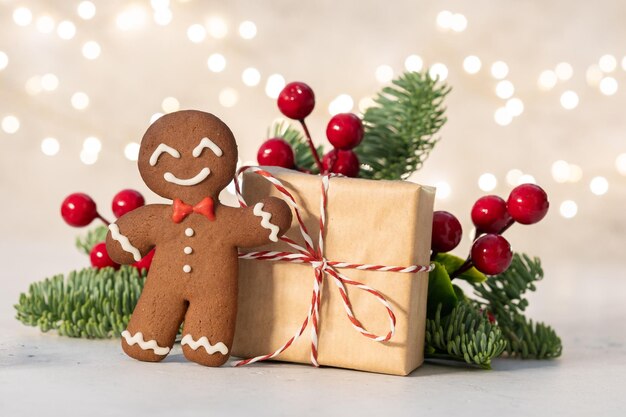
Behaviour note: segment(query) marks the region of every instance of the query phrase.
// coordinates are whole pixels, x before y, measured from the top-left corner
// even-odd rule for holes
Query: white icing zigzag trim
[[[222,150],[212,141],[208,137],[204,137],[201,141],[198,146],[193,149],[192,154],[196,158],[200,156],[204,148],[209,148],[217,157],[221,157],[223,154]]]
[[[188,179],[180,179],[170,172],[166,172],[164,175],[164,179],[168,182],[178,185],[185,186],[193,186],[205,180],[210,174],[210,170],[208,167],[204,167],[196,176]]]
[[[170,154],[173,158],[180,158],[180,153],[175,149],[161,142],[150,157],[149,162],[151,166],[155,166],[157,163],[159,158],[162,153],[166,153]]]
[[[155,340],[144,341],[142,332],[138,332],[133,336],[131,337],[129,332],[126,330],[121,333],[121,335],[126,341],[128,345],[132,346],[136,344],[143,350],[153,350],[156,355],[167,355],[170,351],[170,347],[160,347]]]
[[[262,227],[271,231],[269,237],[271,241],[276,242],[278,241],[278,234],[280,230],[278,226],[275,225],[270,222],[272,216],[270,213],[263,210],[264,204],[262,203],[258,203],[254,206],[253,213],[254,215],[262,218],[261,225]]]
[[[133,258],[136,262],[140,261],[142,258],[140,253],[138,249],[132,245],[127,237],[121,234],[118,225],[112,222],[108,227],[111,232],[111,236],[115,241],[119,242],[123,250],[132,254]]]
[[[204,347],[206,351],[209,355],[216,354],[214,353],[219,352],[224,355],[228,355],[228,349],[224,343],[219,342],[214,345],[211,344],[206,336],[202,336],[201,338],[196,341],[193,338],[189,333],[182,338],[181,342],[181,346],[189,345],[191,349],[196,350],[200,347]]]

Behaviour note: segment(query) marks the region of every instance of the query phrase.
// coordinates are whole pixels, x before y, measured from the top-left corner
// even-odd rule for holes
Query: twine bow
[[[293,196],[284,186],[281,182],[270,173],[258,167],[244,166],[237,171],[237,178],[246,171],[251,171],[265,178],[285,197],[284,199],[294,211],[304,242],[304,247],[285,235],[280,239],[296,250],[296,252],[260,251],[239,254],[239,258],[269,261],[284,261],[294,263],[309,263],[314,269],[314,277],[312,297],[307,315],[297,332],[279,348],[271,353],[236,362],[234,366],[241,366],[274,358],[289,348],[303,333],[311,320],[311,362],[315,367],[319,366],[318,359],[318,345],[319,311],[321,300],[321,290],[325,273],[331,276],[339,291],[348,318],[355,330],[364,336],[378,342],[385,342],[391,339],[395,333],[396,317],[390,304],[379,291],[360,282],[352,280],[340,272],[338,268],[354,269],[359,270],[410,273],[426,272],[432,270],[432,266],[412,265],[405,267],[349,263],[345,262],[330,261],[324,257],[324,235],[326,223],[326,209],[330,175],[322,176],[319,225],[320,229],[317,248],[315,248],[311,237],[301,217],[298,206]],[[389,330],[385,336],[377,335],[365,329],[359,320],[355,317],[350,300],[346,291],[346,285],[350,285],[371,294],[384,306],[389,317]],[[236,194],[241,207],[247,207],[240,190],[240,184],[236,179],[235,184]]]

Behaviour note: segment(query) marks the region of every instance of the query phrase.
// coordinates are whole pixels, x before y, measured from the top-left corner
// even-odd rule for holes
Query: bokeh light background
[[[286,81],[304,80],[314,88],[318,102],[310,121],[315,141],[325,143],[324,128],[332,112],[362,111],[376,91],[404,70],[429,69],[454,88],[447,100],[448,122],[440,134],[441,140],[422,170],[413,175],[410,180],[439,187],[436,207],[458,215],[468,236],[471,226],[469,211],[476,198],[491,192],[505,197],[519,181],[535,181],[548,191],[552,207],[545,221],[533,227],[516,226],[506,233],[515,249],[541,256],[546,262],[623,262],[625,243],[626,142],[624,109],[626,105],[626,30],[623,23],[626,4],[620,1],[428,1],[400,0],[391,2],[337,1],[201,1],[197,0],[93,1],[0,0],[0,179],[2,248],[21,241],[65,245],[69,254],[75,231],[64,224],[57,210],[66,194],[79,190],[91,194],[106,217],[111,217],[110,198],[122,188],[133,187],[145,192],[148,201],[157,201],[140,180],[135,163],[139,140],[151,121],[164,112],[193,108],[216,113],[232,128],[239,142],[241,162],[253,161],[272,121],[280,116],[274,99]],[[465,237],[460,255],[470,244]]]

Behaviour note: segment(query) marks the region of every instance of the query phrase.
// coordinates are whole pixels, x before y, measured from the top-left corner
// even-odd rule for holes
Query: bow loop
[[[214,200],[210,197],[206,197],[194,206],[185,203],[179,199],[174,199],[173,204],[172,220],[176,223],[182,222],[189,214],[194,213],[201,214],[211,221],[215,221],[214,206]]]

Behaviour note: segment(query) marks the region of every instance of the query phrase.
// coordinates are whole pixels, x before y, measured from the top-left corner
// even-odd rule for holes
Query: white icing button
[[[187,254],[191,254],[193,251],[194,250],[190,247],[188,246],[184,248],[184,253]]]
[[[191,266],[189,265],[184,265],[183,267],[183,271],[186,273],[190,273],[191,271]]]
[[[194,230],[191,228],[187,228],[185,231],[185,235],[189,237],[193,236],[194,234]]]

